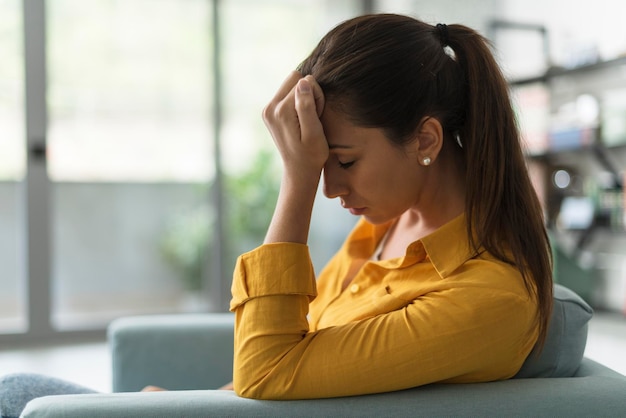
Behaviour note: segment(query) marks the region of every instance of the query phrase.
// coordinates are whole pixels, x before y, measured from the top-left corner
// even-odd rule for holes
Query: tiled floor
[[[107,392],[111,391],[111,363],[107,345],[103,342],[95,342],[62,346],[40,347],[5,350],[0,350],[0,375],[15,372],[31,372],[45,374],[61,378],[84,385],[96,390]],[[590,323],[586,356],[626,375],[626,316],[618,314],[597,313]]]
[[[614,313],[610,314],[600,312],[596,312],[589,324],[589,331],[587,345],[585,353],[586,356],[613,369],[626,376],[626,316]]]
[[[97,391],[111,392],[111,362],[108,348],[105,342],[100,342],[84,343],[68,345],[57,345],[46,347],[35,347],[6,350],[0,350],[0,375],[17,372],[38,373],[56,377],[86,386]]]

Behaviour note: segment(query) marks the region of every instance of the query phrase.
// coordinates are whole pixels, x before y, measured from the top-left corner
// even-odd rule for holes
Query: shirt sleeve
[[[277,244],[263,247],[242,257],[238,263],[233,286],[233,309],[236,313],[235,338],[234,389],[241,396],[260,399],[301,399],[346,396],[399,390],[439,381],[456,382],[487,381],[510,378],[515,374],[532,348],[536,339],[536,304],[528,297],[500,289],[487,289],[483,287],[454,287],[431,292],[393,311],[342,325],[309,332],[307,317],[309,300],[314,296],[314,281],[306,247],[293,244]],[[270,269],[257,268],[259,263],[270,263]]]
[[[277,243],[264,245],[250,252],[243,254],[238,258],[234,273],[231,291],[232,295],[230,310],[235,311],[241,305],[254,298],[275,295],[292,295],[305,296],[312,300],[316,295],[316,288],[315,277],[307,246],[303,244],[291,243]]]

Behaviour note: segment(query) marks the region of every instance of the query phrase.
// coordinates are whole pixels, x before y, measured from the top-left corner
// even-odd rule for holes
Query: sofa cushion
[[[588,321],[592,318],[593,310],[581,297],[569,289],[561,285],[555,284],[554,289],[554,301],[553,310],[544,347],[540,352],[537,346],[531,352],[515,377],[519,378],[540,377],[569,377],[575,374],[581,362],[586,345],[588,326]]]

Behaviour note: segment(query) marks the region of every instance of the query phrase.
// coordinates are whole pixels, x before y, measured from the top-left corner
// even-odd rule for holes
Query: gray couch
[[[305,416],[386,416],[520,416],[609,417],[626,416],[626,377],[583,356],[591,308],[572,292],[558,285],[555,289],[555,307],[546,348],[540,356],[532,354],[516,378],[505,381],[471,384],[435,384],[398,392],[345,398],[293,401],[262,401],[239,398],[232,392],[201,389],[216,388],[230,380],[232,373],[233,316],[229,314],[179,315],[123,318],[113,323],[109,329],[113,366],[113,394],[63,395],[36,399],[27,405],[22,417],[200,417],[223,416],[288,417]],[[135,393],[147,384],[170,388],[170,392]]]

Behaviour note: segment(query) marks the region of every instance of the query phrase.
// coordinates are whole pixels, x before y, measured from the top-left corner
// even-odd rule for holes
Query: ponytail
[[[464,74],[466,88],[464,125],[459,129],[465,155],[466,179],[466,211],[468,222],[468,235],[474,248],[483,247],[497,258],[515,265],[522,273],[527,290],[535,295],[538,302],[538,316],[540,324],[539,345],[544,344],[552,308],[552,259],[549,239],[544,225],[542,208],[530,180],[510,99],[508,85],[483,37],[474,31],[462,25],[449,25],[447,29],[447,43],[454,50],[456,59]]]

